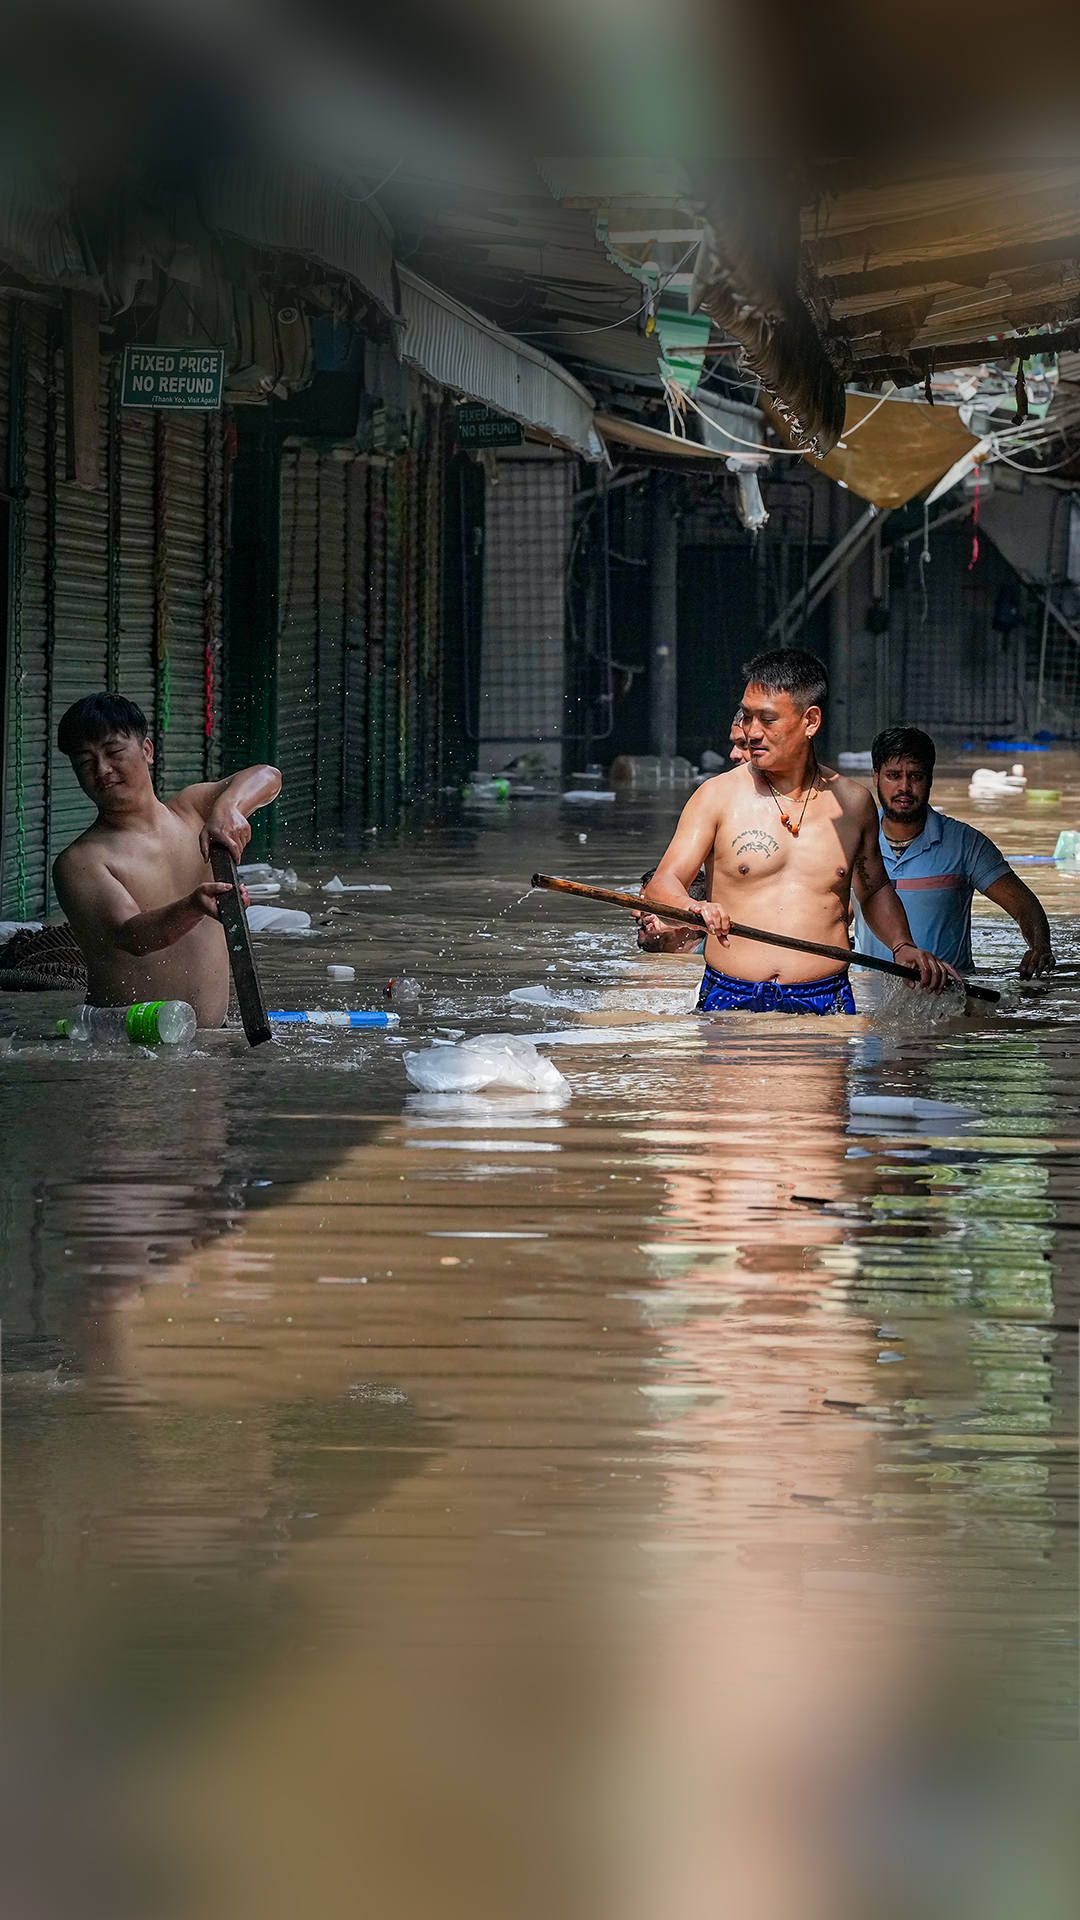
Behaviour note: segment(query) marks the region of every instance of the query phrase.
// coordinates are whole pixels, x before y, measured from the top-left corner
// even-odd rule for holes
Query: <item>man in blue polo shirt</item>
[[[1019,967],[1021,979],[1045,973],[1055,966],[1046,914],[1035,894],[1016,876],[993,841],[973,827],[932,809],[928,805],[937,750],[929,736],[917,728],[901,727],[881,731],[872,743],[872,759],[880,811],[880,844],[886,870],[905,907],[914,943],[964,972],[972,970],[971,903],[976,889],[1015,918],[1028,945]],[[857,915],[856,944],[858,951],[888,959],[890,955]]]

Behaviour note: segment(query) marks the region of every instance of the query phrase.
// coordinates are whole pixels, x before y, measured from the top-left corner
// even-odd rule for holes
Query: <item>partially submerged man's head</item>
[[[729,738],[729,759],[732,765],[740,765],[749,759],[749,751],[741,708],[733,716]]]
[[[751,764],[765,773],[785,771],[801,759],[821,728],[829,688],[827,671],[822,660],[805,649],[788,648],[762,652],[743,665],[747,683],[739,709]]]
[[[62,716],[57,730],[57,746],[69,759],[81,787],[100,809],[107,811],[120,809],[145,793],[154,752],[145,715],[138,705],[120,695],[102,692],[89,695],[73,703]]]
[[[886,821],[899,826],[920,822],[927,813],[936,757],[935,745],[930,736],[915,727],[895,727],[881,731],[872,742],[871,754],[875,783]]]

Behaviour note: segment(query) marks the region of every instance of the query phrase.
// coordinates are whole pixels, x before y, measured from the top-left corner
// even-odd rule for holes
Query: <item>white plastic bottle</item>
[[[197,1019],[193,1007],[177,999],[160,1002],[137,1003],[128,1007],[102,1007],[83,1005],[73,1017],[58,1022],[57,1032],[71,1039],[99,1042],[129,1041],[140,1045],[177,1044],[190,1040],[197,1031]]]

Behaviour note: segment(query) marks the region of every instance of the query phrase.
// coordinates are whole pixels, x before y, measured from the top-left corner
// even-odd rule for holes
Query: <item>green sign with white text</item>
[[[219,410],[221,406],[224,380],[225,350],[220,348],[165,348],[128,345],[124,350],[121,405],[127,408]]]
[[[465,405],[456,409],[453,416],[457,446],[469,448],[521,445],[523,441],[523,430],[518,422],[490,408],[479,405]]]

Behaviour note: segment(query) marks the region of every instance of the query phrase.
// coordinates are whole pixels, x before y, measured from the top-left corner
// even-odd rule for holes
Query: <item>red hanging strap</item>
[[[967,571],[973,570],[978,560],[979,552],[978,522],[979,516],[980,476],[979,466],[977,462],[974,469],[975,479],[975,485],[973,519],[973,536],[971,556],[968,565]]]

